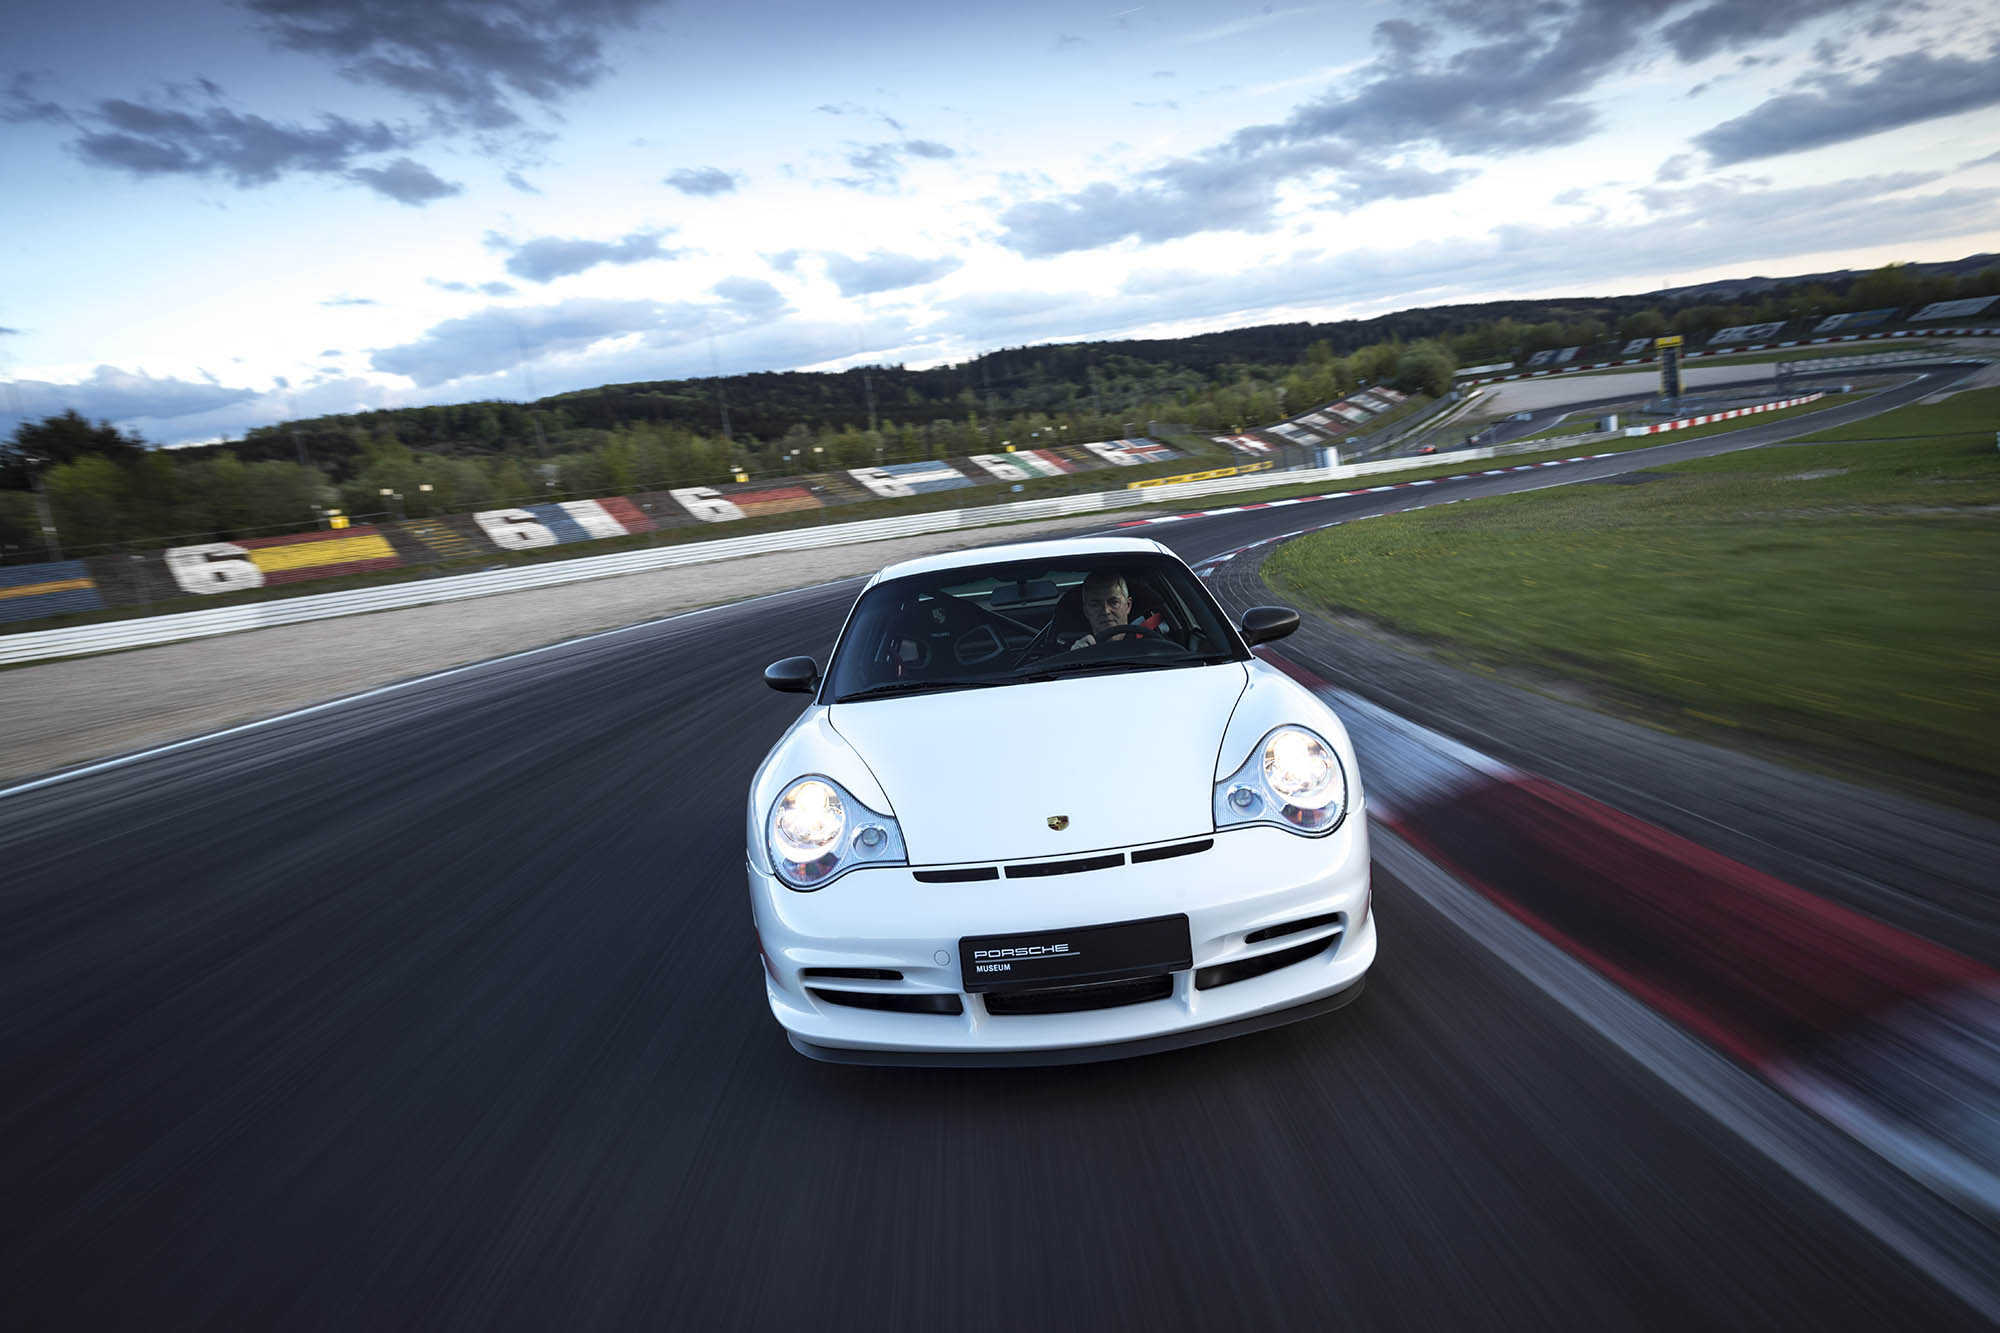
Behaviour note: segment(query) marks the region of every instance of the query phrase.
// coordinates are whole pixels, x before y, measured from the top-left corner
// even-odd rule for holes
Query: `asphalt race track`
[[[824,655],[859,584],[850,580],[579,640],[0,797],[0,1322],[9,1328],[1196,1327],[1945,1329],[1989,1326],[1984,1317],[1483,946],[1475,934],[1378,865],[1382,953],[1363,1000],[1326,1020],[1125,1064],[1028,1071],[871,1071],[814,1064],[793,1054],[765,1009],[742,881],[742,799],[753,768],[799,706],[761,684],[763,664],[797,652]],[[1450,498],[1586,478],[1722,449],[1709,438],[1580,465],[1136,528],[1199,561],[1296,528]],[[1815,429],[1937,388],[1929,380],[1812,421]],[[978,738],[940,738],[939,767],[978,763]]]

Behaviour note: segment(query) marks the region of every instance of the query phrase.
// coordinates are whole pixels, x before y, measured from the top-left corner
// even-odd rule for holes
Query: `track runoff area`
[[[662,620],[437,675],[0,793],[0,859],[9,865],[0,948],[0,1069],[36,1093],[0,1111],[0,1302],[25,1326],[170,1326],[217,1318],[216,1292],[263,1322],[368,1327],[418,1318],[433,1327],[692,1322],[756,1326],[875,1318],[976,1327],[1273,1322],[1457,1327],[1982,1326],[2000,1313],[1980,1065],[1992,979],[1976,965],[1645,820],[1607,795],[1410,719],[1318,671],[1307,632],[1283,643],[1283,667],[1336,702],[1359,747],[1375,825],[1386,946],[1367,998],[1342,1017],[1166,1057],[1019,1077],[830,1071],[795,1058],[764,1013],[741,909],[741,801],[749,771],[791,716],[758,679],[765,662],[829,644],[859,583],[853,580]],[[1794,423],[1566,463],[1142,527],[1203,569],[1227,606],[1263,599],[1255,552],[1301,528],[1645,467],[1800,431]],[[786,1254],[796,1281],[773,1284],[753,1255]],[[1864,415],[1857,403],[1813,418],[1814,428]],[[1891,391],[1878,410],[1939,386]]]
[[[1259,654],[1320,695],[1347,721],[1368,785],[1372,819],[1392,833],[1390,858],[1433,902],[1515,961],[1561,956],[1548,991],[1588,1020],[1602,979],[1699,1042],[1665,1043],[1651,1022],[1605,1021],[1599,1029],[1728,1126],[1754,1142],[1909,1260],[1977,1307],[2000,1317],[2000,1258],[1980,1252],[2000,1237],[2000,973],[1972,959],[1709,850],[1704,846],[1400,716],[1318,673],[1305,643],[1277,644]],[[1237,612],[1269,595],[1253,573],[1264,552],[1287,540],[1356,520],[1464,500],[1472,483],[1484,494],[1515,493],[1768,443],[1902,406],[1971,371],[1959,366],[1802,424],[1795,421],[1658,448],[1594,454],[1129,521],[1118,529],[1163,538],[1170,524],[1185,556]],[[1288,523],[1309,513],[1320,520],[1199,555],[1201,520],[1275,518]],[[1922,1187],[1892,1186],[1868,1198],[1873,1163],[1848,1161],[1819,1142],[1830,1123]],[[1753,1093],[1740,1077],[1747,1070],[1760,1081]],[[1781,1096],[1794,1112],[1773,1114]]]

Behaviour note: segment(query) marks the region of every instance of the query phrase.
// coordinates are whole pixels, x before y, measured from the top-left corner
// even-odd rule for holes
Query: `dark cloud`
[[[763,255],[764,260],[776,271],[788,273],[794,271],[802,252],[796,249],[792,249],[773,254]]]
[[[677,169],[664,179],[664,183],[685,194],[693,196],[710,197],[736,191],[738,184],[738,176],[715,167]]]
[[[788,309],[785,297],[775,286],[760,279],[744,277],[731,277],[717,282],[712,289],[717,296],[721,297],[741,320],[752,323],[764,323],[776,318]]]
[[[1744,114],[1696,136],[1693,141],[1719,166],[1826,146],[1937,118],[2000,105],[2000,44],[1978,57],[1936,56],[1922,50],[1903,53],[1872,65],[1867,77],[1838,74],[1816,74]]]
[[[1604,79],[1642,58],[1649,27],[1679,0],[1435,0],[1426,8],[1440,22],[1486,40],[1442,54],[1435,29],[1405,19],[1389,19],[1375,29],[1383,51],[1372,63],[1279,123],[1249,127],[1206,151],[1166,162],[1125,185],[1098,184],[1056,199],[1020,203],[1001,214],[1002,244],[1036,258],[1134,239],[1153,242],[1222,229],[1265,230],[1272,225],[1281,184],[1298,179],[1321,180],[1327,199],[1348,210],[1379,199],[1419,197],[1449,190],[1467,178],[1458,171],[1417,168],[1405,155],[1427,149],[1463,156],[1496,156],[1573,144],[1595,132],[1600,118],[1582,98]]]
[[[832,252],[823,253],[828,275],[836,284],[842,296],[851,297],[925,284],[946,276],[961,268],[963,261],[946,255],[929,259],[878,251],[859,259]]]
[[[372,298],[338,297],[324,300],[318,303],[322,306],[331,308],[376,306],[380,303]]]
[[[107,420],[121,425],[142,418],[176,418],[237,404],[258,396],[255,390],[225,386],[210,378],[197,381],[173,378],[156,378],[141,372],[130,372],[108,365],[98,365],[88,379],[70,384],[25,380],[15,382],[22,391],[33,391],[36,402],[52,400],[93,420]]]
[[[317,127],[278,123],[218,106],[191,111],[111,99],[99,102],[88,118],[94,126],[70,145],[80,158],[91,165],[120,169],[139,176],[162,175],[220,176],[242,187],[267,185],[290,173],[348,176],[357,157],[403,148],[412,140],[408,133],[379,122],[359,123],[334,115],[323,115]]]
[[[384,196],[410,206],[418,206],[465,192],[462,184],[444,181],[423,165],[407,157],[400,157],[380,168],[358,167],[348,173],[350,179],[356,180]]]
[[[1135,186],[1094,185],[1057,200],[1019,204],[1002,213],[1000,243],[1032,259],[1093,248],[1129,239],[1151,244],[1214,230],[1266,231],[1273,225],[1279,184],[1329,172],[1325,195],[1331,205],[1350,210],[1377,200],[1422,197],[1448,191],[1477,173],[1463,169],[1431,171],[1408,164],[1392,164],[1335,141],[1291,145],[1240,156],[1225,150],[1179,159],[1141,174]]]
[[[1415,59],[1437,42],[1439,33],[1432,27],[1402,19],[1390,19],[1378,23],[1373,30],[1373,39],[1390,57],[1403,60]]]
[[[492,387],[491,380],[529,362],[557,357],[569,381],[577,387],[625,379],[656,378],[663,374],[659,350],[772,326],[787,311],[783,296],[768,283],[748,278],[728,278],[714,285],[720,303],[577,299],[540,307],[493,308],[437,324],[411,343],[374,351],[370,364],[378,371],[410,377],[421,388],[460,381],[457,391],[474,392]],[[852,326],[846,326],[846,351],[852,351]],[[775,362],[768,360],[752,368],[766,368]],[[616,347],[599,347],[615,339]]]
[[[542,237],[519,243],[491,231],[486,236],[487,247],[509,253],[505,268],[517,277],[542,284],[604,264],[622,265],[678,258],[684,251],[662,247],[660,242],[667,229],[630,233],[615,243],[574,238]]]
[[[335,61],[343,75],[355,81],[385,87],[418,99],[449,123],[485,130],[508,128],[521,121],[517,100],[549,106],[596,83],[610,69],[603,46],[606,35],[631,27],[654,0],[430,0],[418,5],[396,0],[244,0],[278,46]]]
[[[1426,170],[1413,165],[1357,164],[1340,173],[1331,187],[1337,206],[1344,210],[1352,210],[1378,200],[1421,198],[1449,192],[1480,174],[1472,169]]]
[[[904,160],[911,157],[933,160],[947,160],[957,157],[957,151],[941,143],[920,138],[854,146],[847,156],[848,165],[860,174],[855,176],[835,178],[838,183],[852,188],[879,191],[893,190],[899,183]]]
[[[1695,62],[1726,50],[1737,50],[1784,36],[1803,23],[1839,10],[1853,8],[1869,0],[1716,0],[1664,27],[1662,34],[1682,62]]]
[[[490,309],[438,324],[412,343],[374,351],[369,362],[376,371],[405,376],[426,387],[469,375],[504,371],[543,355],[579,352],[602,340],[652,329],[659,322],[662,307],[655,301],[580,299],[549,306],[514,309]]]
[[[26,71],[16,73],[10,81],[5,93],[0,95],[0,122],[17,123],[41,121],[61,123],[71,120],[70,114],[58,103],[38,97],[34,90],[40,79],[38,75]]]
[[[1694,154],[1682,153],[1671,156],[1663,162],[1656,172],[1655,180],[1659,182],[1677,182],[1687,178],[1695,162]]]
[[[17,328],[5,326],[0,326],[0,336],[22,335],[25,331]]]
[[[508,170],[503,177],[504,182],[519,192],[540,196],[543,192],[529,182],[517,170]]]

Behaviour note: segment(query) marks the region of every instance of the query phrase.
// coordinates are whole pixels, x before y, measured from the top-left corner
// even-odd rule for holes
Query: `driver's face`
[[[1087,589],[1083,599],[1083,609],[1093,634],[1100,634],[1109,629],[1126,624],[1130,619],[1131,597],[1121,581],[1104,588]]]

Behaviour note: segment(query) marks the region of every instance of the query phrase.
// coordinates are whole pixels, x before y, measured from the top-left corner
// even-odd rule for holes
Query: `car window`
[[[830,662],[825,700],[840,702],[941,690],[988,687],[1071,675],[1195,666],[1242,658],[1246,651],[1211,596],[1185,565],[1164,556],[1137,554],[970,566],[878,583],[860,598]]]

